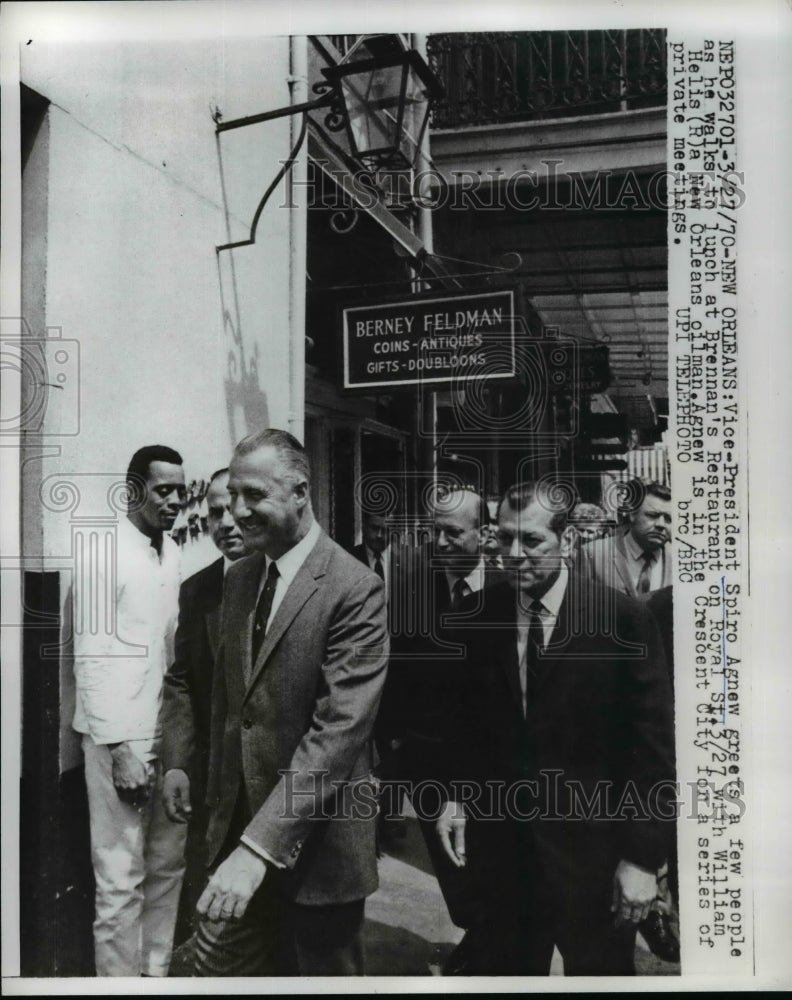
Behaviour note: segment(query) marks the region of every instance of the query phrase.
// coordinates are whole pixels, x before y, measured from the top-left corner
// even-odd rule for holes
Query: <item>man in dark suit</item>
[[[392,607],[395,622],[390,671],[383,706],[383,726],[398,749],[394,772],[413,787],[413,802],[432,864],[452,921],[466,930],[478,919],[478,900],[472,895],[467,872],[460,872],[448,861],[435,836],[434,823],[440,803],[436,782],[449,729],[449,704],[453,702],[463,665],[461,649],[448,641],[447,633],[466,598],[474,603],[481,601],[484,589],[503,576],[499,570],[486,565],[481,549],[489,529],[489,511],[483,498],[471,489],[439,490],[428,512],[432,534],[431,543],[408,559],[398,597],[402,606]],[[464,961],[464,944],[451,958],[452,967]]]
[[[471,489],[451,489],[438,492],[428,512],[432,535],[430,544],[415,552],[414,558],[406,561],[400,596],[402,606],[410,601],[410,607],[396,607],[393,616],[397,623],[394,636],[392,680],[395,687],[392,726],[397,736],[405,740],[408,758],[415,761],[415,779],[420,780],[433,775],[425,773],[427,744],[442,738],[446,729],[448,687],[454,687],[461,660],[459,649],[449,642],[447,633],[466,598],[477,604],[485,589],[502,578],[502,572],[486,563],[481,549],[489,531],[489,511],[483,498]]]
[[[465,682],[455,716],[458,733],[447,760],[449,799],[436,827],[450,862],[467,869],[490,914],[473,943],[469,971],[482,974],[548,974],[554,945],[561,951],[566,974],[633,974],[635,927],[646,915],[656,892],[655,873],[665,855],[663,817],[670,817],[673,786],[671,699],[657,626],[642,604],[569,572],[566,564],[573,542],[565,511],[553,508],[549,494],[525,483],[508,490],[499,508],[499,537],[508,581],[485,592],[482,606],[456,635],[466,648]]]
[[[209,534],[222,557],[191,576],[181,586],[179,596],[179,616],[175,639],[174,660],[165,677],[161,713],[161,727],[169,732],[172,745],[178,746],[178,756],[189,760],[189,771],[170,770],[163,784],[164,807],[169,819],[175,822],[191,822],[186,851],[186,867],[180,907],[180,920],[190,921],[205,881],[204,846],[207,818],[204,802],[208,764],[214,664],[220,636],[221,605],[225,572],[229,565],[246,554],[244,539],[231,514],[228,484],[229,471],[226,467],[212,474],[206,495]]]
[[[379,513],[363,512],[362,517],[362,535],[363,541],[352,549],[352,554],[377,573],[386,584],[386,592],[390,575],[395,569],[393,562],[395,553],[391,543],[388,519]]]
[[[329,539],[314,520],[310,504],[308,463],[303,447],[287,432],[266,429],[241,441],[233,454],[228,485],[234,516],[253,555],[234,563],[227,574],[214,689],[207,802],[211,810],[207,839],[207,861],[213,872],[200,899],[195,972],[199,975],[254,975],[258,974],[349,975],[363,972],[361,938],[364,898],[377,888],[375,845],[376,804],[370,775],[372,763],[371,731],[381,692],[388,652],[384,591],[381,580]],[[184,751],[166,739],[166,767],[185,769]]]
[[[635,479],[631,485],[635,501],[632,509],[627,512],[627,525],[618,529],[611,535],[589,542],[581,554],[594,578],[606,586],[610,586],[632,597],[643,597],[649,593],[672,584],[673,575],[670,547],[671,537],[671,496],[669,487],[659,483],[645,483]]]
[[[580,553],[580,565],[583,572],[587,571],[599,582],[641,600],[646,600],[657,591],[666,590],[670,593],[673,576],[671,553],[671,495],[669,487],[663,484],[636,479],[627,485],[631,508],[626,513],[627,523],[610,536],[598,539],[587,544]],[[679,961],[679,945],[674,934],[669,914],[672,904],[667,889],[663,888],[658,899],[639,929],[652,952],[667,961]],[[664,888],[666,872],[664,867],[658,874],[658,882]]]
[[[398,781],[392,781],[397,777],[396,758],[397,741],[390,738],[391,727],[388,716],[391,706],[391,693],[389,682],[392,675],[389,669],[374,730],[375,742],[380,760],[377,769],[380,785],[380,811],[378,823],[378,835],[380,845],[390,846],[406,837],[403,817],[404,791]],[[391,599],[396,600],[401,588],[399,584],[402,570],[402,548],[391,543],[392,528],[388,517],[376,512],[362,511],[362,542],[352,549],[352,554],[376,573],[384,582],[389,610]],[[393,624],[389,613],[389,633]]]

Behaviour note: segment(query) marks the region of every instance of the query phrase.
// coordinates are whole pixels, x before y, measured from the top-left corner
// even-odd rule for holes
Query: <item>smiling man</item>
[[[130,509],[118,525],[114,574],[101,562],[75,581],[74,665],[77,695],[74,728],[82,734],[89,805],[92,860],[96,879],[96,911],[94,929],[96,971],[99,976],[167,975],[184,864],[185,829],[168,822],[161,800],[160,736],[158,717],[164,673],[172,658],[179,585],[179,551],[168,534],[185,499],[185,481],[181,456],[171,448],[155,444],[136,451],[126,474]],[[97,602],[108,597],[114,602],[115,635],[96,634],[84,626]]]
[[[377,886],[371,733],[385,676],[388,642],[383,582],[377,575],[327,537],[312,516],[308,459],[302,446],[287,432],[268,428],[241,441],[232,457],[228,487],[232,513],[252,554],[228,568],[215,681],[207,803],[211,810],[207,838],[207,862],[212,873],[200,900],[195,966],[196,975],[346,975],[363,973],[361,934],[364,900]],[[188,765],[182,748],[166,746],[167,767],[183,769]]]
[[[636,925],[645,917],[656,892],[655,872],[666,853],[659,805],[652,791],[673,780],[671,698],[656,625],[641,603],[576,575],[566,564],[574,540],[565,509],[550,502],[554,492],[528,483],[509,488],[498,509],[498,535],[507,581],[485,590],[479,610],[469,601],[470,617],[454,636],[466,649],[466,665],[459,684],[460,700],[454,711],[457,732],[450,742],[449,800],[436,828],[451,863],[468,870],[489,915],[469,937],[469,973],[548,975],[554,946],[561,952],[566,975],[632,974]],[[467,806],[454,801],[454,790],[464,788]],[[486,794],[499,787],[497,798]]]

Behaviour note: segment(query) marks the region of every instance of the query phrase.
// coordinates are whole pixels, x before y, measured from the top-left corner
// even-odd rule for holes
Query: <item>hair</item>
[[[265,447],[272,447],[292,475],[310,482],[310,469],[308,457],[304,448],[294,436],[287,432],[279,429],[267,428],[247,436],[239,442],[234,450],[234,455],[246,455]]]
[[[172,448],[162,445],[150,445],[138,449],[131,458],[126,475],[127,483],[147,480],[151,463],[158,461],[176,465],[183,465],[183,460],[180,454]]]
[[[498,506],[498,516],[504,504],[519,512],[524,510],[535,501],[543,508],[552,513],[549,527],[559,538],[568,525],[570,499],[566,495],[566,491],[562,490],[554,491],[552,486],[542,485],[536,483],[526,482],[513,485],[506,490]],[[556,499],[556,495],[560,497],[560,501]]]
[[[455,503],[451,502],[449,498],[467,493],[476,496],[477,500],[477,528],[479,529],[483,526],[488,526],[491,520],[489,510],[486,501],[475,489],[465,486],[454,486],[441,493],[435,500],[435,507],[438,500],[445,506],[456,507]]]
[[[648,482],[640,482],[645,495],[651,495],[665,501],[671,501],[671,491],[669,486],[655,481]]]
[[[602,508],[595,504],[587,502],[581,502],[576,504],[570,513],[568,519],[571,523],[588,522],[606,522],[608,519],[606,513]]]
[[[382,512],[374,510],[363,510],[361,513],[362,521],[367,524],[377,517],[377,519],[390,520],[391,516],[392,516],[390,512]]]
[[[224,467],[213,472],[208,481],[207,486],[207,491],[214,481],[221,476],[229,473],[229,467]]]

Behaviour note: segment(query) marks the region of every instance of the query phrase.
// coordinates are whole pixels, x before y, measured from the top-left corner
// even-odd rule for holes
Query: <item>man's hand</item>
[[[647,917],[652,903],[657,894],[657,881],[656,872],[644,869],[625,860],[620,860],[614,875],[611,911],[616,914],[615,923],[617,927],[627,923],[638,924]]]
[[[167,816],[170,821],[178,823],[185,823],[189,821],[192,811],[190,800],[190,779],[184,770],[174,768],[167,771],[164,776],[162,790],[163,805]]]
[[[198,913],[202,916],[215,921],[239,920],[243,916],[252,897],[263,881],[267,868],[264,859],[241,843],[212,875],[197,904]]]
[[[150,793],[151,775],[148,767],[132,751],[126,742],[121,742],[110,748],[112,760],[112,778],[119,798],[133,806],[141,806],[147,801]]]
[[[454,801],[449,801],[444,804],[443,810],[436,822],[436,831],[446,854],[456,867],[464,867],[466,863],[465,834],[466,819],[463,807]]]

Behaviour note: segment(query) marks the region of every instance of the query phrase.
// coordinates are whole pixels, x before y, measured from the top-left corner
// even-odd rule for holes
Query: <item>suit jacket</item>
[[[442,740],[447,735],[449,700],[464,662],[464,648],[450,636],[453,626],[471,615],[479,605],[486,590],[505,578],[502,570],[485,565],[484,590],[470,596],[465,612],[452,612],[451,597],[445,573],[433,564],[431,550],[425,547],[410,551],[402,562],[402,570],[392,591],[391,616],[395,626],[392,636],[392,655],[384,708],[388,709],[387,725],[392,736],[400,738],[410,734]],[[398,601],[399,611],[392,607]]]
[[[292,582],[271,621],[255,662],[251,662],[252,631],[264,556],[259,552],[233,564],[227,572],[214,698],[207,802],[212,810],[207,836],[208,865],[215,864],[236,845],[233,826],[240,795],[244,793],[251,818],[242,833],[286,867],[279,875],[281,892],[300,903],[317,905],[346,902],[362,898],[377,888],[375,841],[376,806],[371,778],[371,732],[385,676],[388,647],[383,586],[379,578],[322,533]],[[176,754],[168,753],[169,766],[179,766]]]
[[[447,763],[449,777],[457,781],[474,781],[479,788],[498,780],[515,789],[520,782],[537,782],[536,790],[518,794],[504,822],[477,824],[489,846],[479,849],[497,869],[483,880],[505,887],[525,860],[566,895],[580,885],[607,885],[620,858],[655,871],[665,859],[664,824],[651,819],[654,810],[666,808],[673,789],[665,785],[659,807],[656,801],[658,783],[673,781],[673,725],[671,697],[657,626],[643,604],[571,574],[550,644],[540,659],[524,717],[518,667],[515,594],[508,582],[487,590],[482,608],[456,636],[466,646],[466,666],[453,721],[455,733]],[[625,795],[634,805],[623,809],[623,818],[613,818]],[[540,813],[520,824],[513,820],[518,813],[530,817],[535,806]],[[605,794],[604,807],[597,807],[597,794]],[[595,804],[587,815],[584,799]],[[471,861],[476,850],[469,844]]]
[[[657,622],[663,642],[670,683],[673,691],[674,683],[674,654],[673,631],[673,586],[667,586],[646,595],[645,600],[648,609]]]
[[[588,572],[602,585],[612,587],[632,597],[640,597],[635,588],[629,569],[630,564],[634,561],[626,545],[626,540],[629,529],[618,529],[615,534],[587,543],[581,547],[580,560],[582,572]],[[670,586],[673,581],[670,547],[666,544],[664,554],[661,587]]]
[[[405,546],[390,544],[388,558],[389,559],[388,568],[387,595],[389,603],[393,594],[398,590],[398,581],[409,558],[408,552]],[[352,555],[373,571],[374,567],[369,565],[365,545],[362,543],[353,547],[351,551]]]
[[[224,559],[219,559],[187,579],[180,588],[178,625],[176,631],[174,660],[164,679],[161,729],[167,733],[172,752],[185,762],[191,781],[191,791],[195,806],[203,798],[209,752],[214,662],[219,645],[224,575],[223,570]]]

